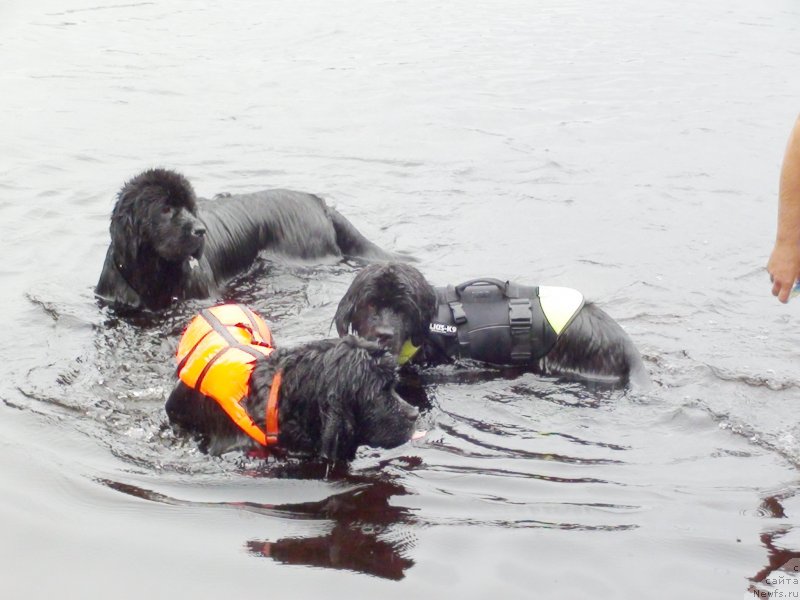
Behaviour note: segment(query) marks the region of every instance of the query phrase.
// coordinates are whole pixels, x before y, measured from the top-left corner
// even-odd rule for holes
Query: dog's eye
[[[169,214],[174,210],[168,205],[163,205],[161,209],[162,214]]]

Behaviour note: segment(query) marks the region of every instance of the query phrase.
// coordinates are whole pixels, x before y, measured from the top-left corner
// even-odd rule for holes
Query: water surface
[[[1,592],[7,598],[241,597],[265,593],[304,597],[529,597],[724,598],[754,596],[747,588],[800,554],[797,305],[780,306],[770,295],[764,268],[774,233],[778,169],[788,131],[800,108],[800,8],[790,0],[567,1],[467,3],[436,2],[105,2],[101,0],[9,1],[0,8],[0,239],[4,344],[0,346]],[[619,320],[640,347],[656,386],[645,395],[528,376],[508,378],[480,374],[468,380],[437,369],[417,382],[427,396],[422,418],[429,436],[391,451],[364,448],[347,472],[327,473],[317,465],[206,457],[166,427],[163,404],[173,382],[172,356],[183,327],[204,302],[192,302],[151,320],[125,323],[97,305],[92,295],[108,242],[108,216],[122,181],[150,166],[174,167],[190,177],[200,195],[285,187],[320,193],[384,248],[411,252],[435,285],[484,275],[579,288]],[[247,302],[267,318],[282,346],[327,336],[336,304],[356,271],[349,264],[297,265],[266,256],[227,290],[222,299]]]

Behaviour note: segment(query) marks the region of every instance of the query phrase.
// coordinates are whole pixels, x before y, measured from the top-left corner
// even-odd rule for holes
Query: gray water
[[[774,234],[778,171],[788,131],[800,107],[800,5],[793,1],[556,0],[474,3],[408,0],[359,2],[106,2],[102,0],[5,0],[0,7],[0,306],[5,340],[0,346],[0,594],[4,598],[240,598],[279,594],[284,597],[479,598],[724,598],[755,597],[749,585],[782,574],[784,598],[800,589],[793,573],[778,568],[800,555],[797,301],[784,307],[772,298],[764,268]],[[108,242],[108,219],[116,191],[127,178],[150,166],[173,167],[188,176],[201,196],[285,186],[321,194],[382,247],[413,253],[430,281],[442,285],[481,275],[578,288],[619,320],[641,349],[656,386],[647,394],[602,390],[530,375],[457,382],[435,370],[424,377],[426,438],[387,452],[364,448],[345,476],[329,477],[301,464],[262,463],[240,456],[209,458],[166,428],[162,405],[173,383],[172,357],[181,329],[203,302],[189,303],[152,322],[121,322],[97,305],[92,294]],[[352,264],[298,265],[267,256],[225,292],[224,299],[248,302],[268,319],[281,346],[328,336],[336,304],[356,271]]]

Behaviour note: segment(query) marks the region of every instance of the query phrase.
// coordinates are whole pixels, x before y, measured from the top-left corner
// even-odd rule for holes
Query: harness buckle
[[[512,298],[508,300],[509,306],[509,322],[511,331],[512,341],[511,356],[512,362],[519,363],[527,363],[532,359],[531,338],[532,316],[532,309],[530,300],[526,298]]]
[[[509,300],[509,319],[512,327],[524,327],[529,328],[532,322],[532,318],[531,303],[529,299],[525,298],[514,298]]]
[[[460,325],[467,322],[467,317],[461,302],[454,301],[449,303],[449,305],[454,321],[457,325]]]

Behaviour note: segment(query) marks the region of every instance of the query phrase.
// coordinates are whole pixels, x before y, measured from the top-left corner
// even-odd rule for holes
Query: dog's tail
[[[403,261],[407,262],[416,260],[412,256],[401,253],[393,253],[383,249],[368,239],[346,218],[332,207],[328,206],[327,209],[334,227],[337,243],[343,255],[348,258],[359,258],[371,261]]]
[[[628,385],[634,390],[638,392],[644,392],[651,388],[652,382],[639,352],[632,342],[625,345],[625,354],[628,366]]]
[[[593,303],[587,302],[566,329],[558,338],[554,347],[543,359],[544,367],[556,373],[572,373],[589,380],[609,378],[615,379],[620,383],[626,383],[635,390],[646,390],[650,385],[650,379],[638,350],[631,339],[621,326],[606,313]]]

